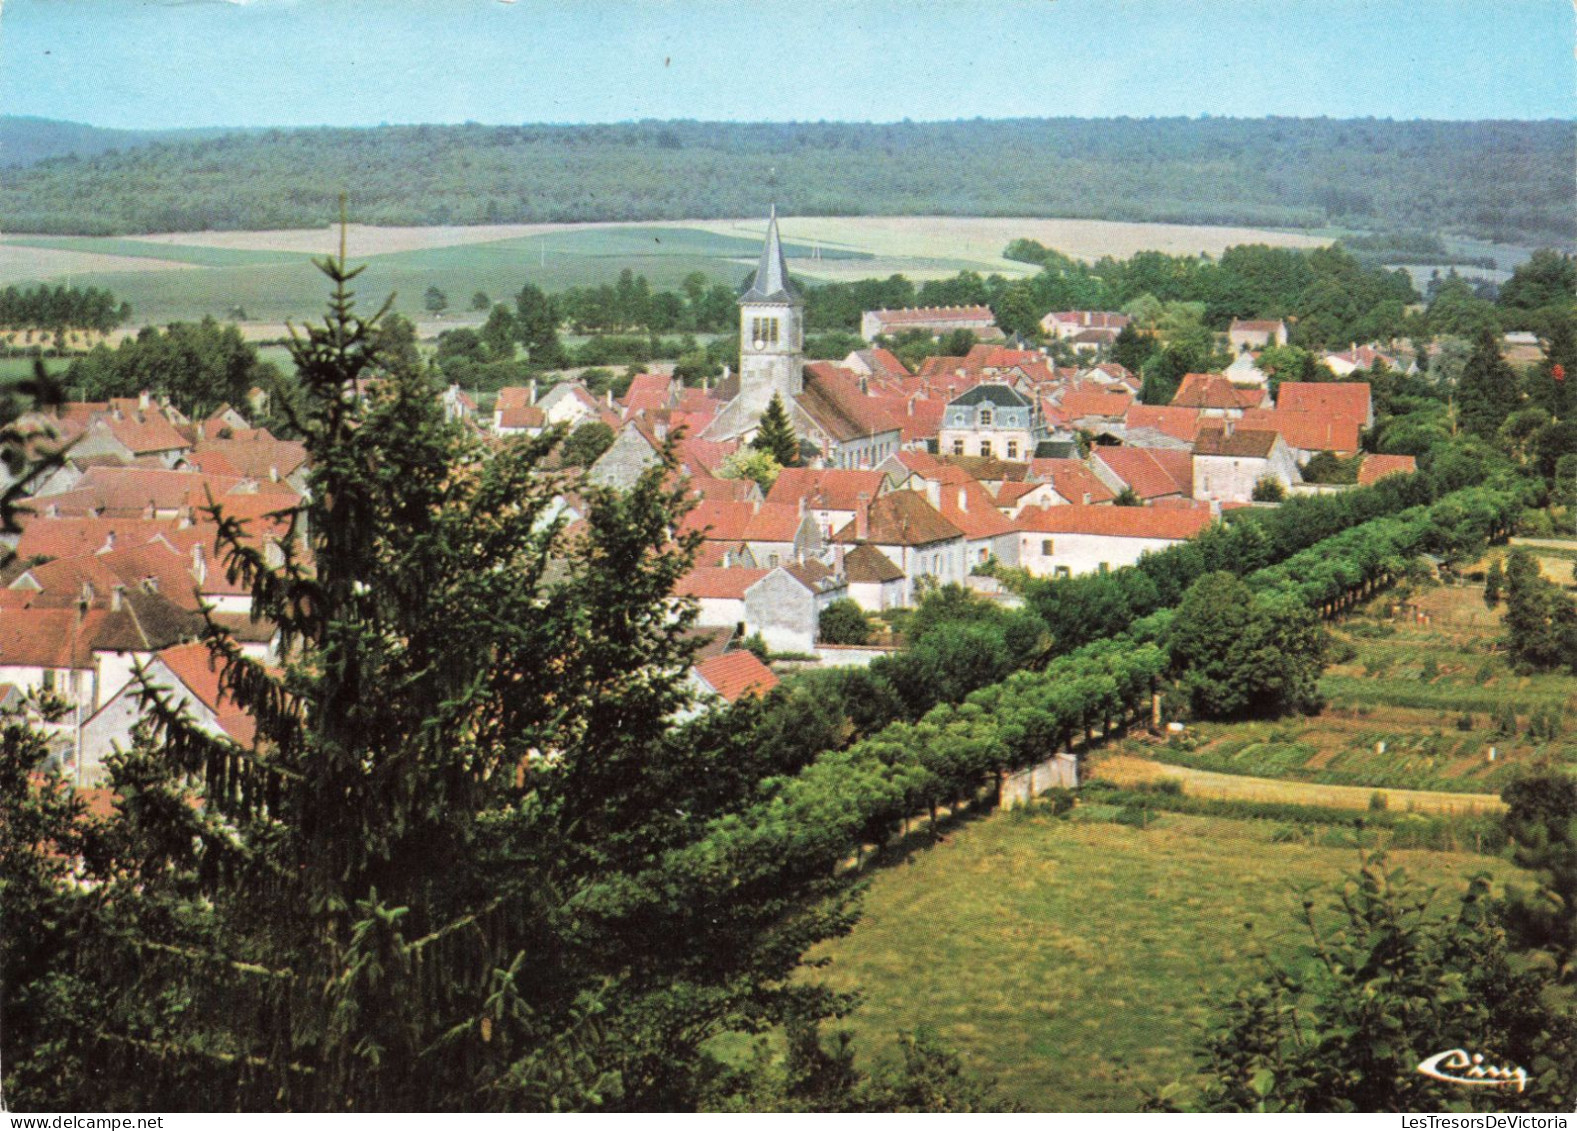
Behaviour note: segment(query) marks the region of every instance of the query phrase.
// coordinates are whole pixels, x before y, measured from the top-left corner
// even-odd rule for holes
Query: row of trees
[[[112,292],[104,288],[41,284],[33,287],[7,286],[0,290],[0,330],[33,330],[55,333],[66,331],[87,331],[102,334],[108,333],[130,318],[131,310],[127,304],[117,302]]]

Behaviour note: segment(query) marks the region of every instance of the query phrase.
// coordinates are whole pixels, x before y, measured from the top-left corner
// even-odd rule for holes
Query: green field
[[[1544,758],[1577,765],[1577,727],[1570,722],[1577,705],[1577,680],[1558,673],[1522,675],[1512,670],[1498,645],[1500,613],[1484,607],[1481,587],[1433,588],[1414,597],[1411,611],[1397,609],[1394,595],[1381,595],[1368,608],[1332,627],[1335,636],[1356,648],[1354,658],[1329,668],[1320,685],[1328,706],[1319,717],[1282,719],[1272,723],[1200,724],[1181,742],[1160,750],[1135,739],[1128,750],[1197,769],[1324,784],[1495,793],[1528,762]],[[1553,738],[1529,736],[1529,722],[1535,714],[1556,715],[1561,731]],[[1518,733],[1508,736],[1495,723],[1509,705],[1517,715]]]
[[[865,902],[865,915],[850,936],[818,950],[833,961],[824,974],[831,985],[863,991],[862,1006],[847,1020],[861,1049],[890,1049],[894,1032],[929,1024],[976,1072],[996,1077],[1002,1092],[1024,1108],[1049,1111],[1133,1110],[1145,1092],[1190,1074],[1190,1045],[1209,1012],[1209,998],[1251,980],[1266,956],[1283,959],[1301,955],[1300,891],[1308,885],[1337,881],[1360,863],[1357,848],[1337,846],[1352,833],[1334,829],[1317,844],[1277,843],[1278,822],[1161,815],[1143,829],[1099,819],[1110,806],[1088,805],[1074,812],[1097,820],[1052,818],[1043,810],[995,815],[955,828],[945,842],[876,874]],[[1511,874],[1505,862],[1479,856],[1394,851],[1391,860],[1432,884],[1459,886],[1476,871]]]
[[[500,301],[530,281],[549,291],[613,282],[624,268],[645,275],[654,289],[675,289],[691,272],[733,286],[746,279],[759,253],[763,220],[717,220],[643,224],[547,225],[414,229],[352,227],[349,250],[352,261],[366,265],[355,287],[370,300],[397,293],[397,309],[411,317],[422,316],[426,288],[436,286],[448,295],[452,309],[464,309],[478,289]],[[132,306],[134,324],[160,323],[209,315],[228,319],[238,307],[249,321],[269,323],[318,315],[325,294],[309,248],[325,253],[334,241],[327,231],[193,233],[154,239],[23,236],[0,237],[0,285],[64,281],[107,288]],[[1251,242],[1310,247],[1322,242],[1299,234],[1242,228],[1068,220],[912,217],[798,217],[783,220],[785,251],[795,274],[822,281],[904,274],[916,279],[948,277],[962,270],[1024,276],[1034,268],[1000,257],[1009,240],[1023,235],[1092,261],[1104,254],[1127,256],[1140,249],[1219,252],[1229,245]]]

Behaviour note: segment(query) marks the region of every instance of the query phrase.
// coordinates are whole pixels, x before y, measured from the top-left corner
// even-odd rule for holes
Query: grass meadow
[[[997,814],[957,826],[938,844],[874,874],[862,918],[848,937],[820,947],[817,955],[832,960],[821,974],[835,987],[861,990],[863,1004],[846,1021],[862,1050],[891,1049],[896,1031],[931,1026],[976,1072],[995,1077],[1002,1092],[1024,1108],[1043,1111],[1116,1111],[1136,1109],[1146,1092],[1191,1074],[1190,1050],[1213,999],[1251,980],[1268,959],[1298,961],[1306,957],[1299,917],[1303,890],[1338,881],[1360,864],[1360,849],[1341,845],[1353,832],[1334,828],[1318,843],[1282,843],[1279,822],[1158,813],[1142,828],[1115,822],[1115,807],[1087,803],[1062,820],[1040,807]],[[1482,870],[1503,880],[1513,872],[1506,862],[1488,857],[1424,851],[1393,851],[1389,859],[1432,885],[1455,888]]]

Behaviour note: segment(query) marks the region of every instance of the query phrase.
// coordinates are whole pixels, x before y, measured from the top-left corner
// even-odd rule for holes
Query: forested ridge
[[[1577,235],[1571,172],[1577,157],[1573,122],[1400,122],[1381,120],[1175,118],[1171,119],[1038,119],[920,123],[720,123],[685,121],[553,126],[430,125],[254,131],[206,139],[160,142],[93,156],[56,157],[17,171],[0,186],[0,228],[9,232],[97,234],[322,226],[334,221],[340,192],[348,192],[352,212],[367,224],[412,225],[684,219],[757,215],[770,197],[790,215],[1038,215],[1137,221],[1440,231],[1511,243],[1570,243]]]

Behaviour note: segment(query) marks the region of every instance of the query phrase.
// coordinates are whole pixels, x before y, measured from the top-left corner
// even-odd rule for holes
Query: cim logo
[[[1519,1093],[1524,1091],[1527,1081],[1527,1072],[1519,1066],[1499,1066],[1486,1064],[1484,1055],[1456,1048],[1429,1057],[1417,1066],[1417,1072],[1429,1077],[1464,1086],[1475,1087],[1514,1087]]]

